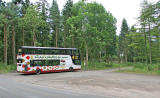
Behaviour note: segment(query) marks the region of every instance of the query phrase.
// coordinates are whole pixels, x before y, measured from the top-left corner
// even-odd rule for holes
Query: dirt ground
[[[69,90],[76,92],[84,93],[88,93],[97,95],[108,96],[113,96],[116,98],[160,98],[160,76],[144,75],[132,74],[122,73],[112,72],[112,70],[103,70],[99,71],[88,71],[68,72],[54,73],[35,75],[24,75],[17,73],[10,73],[5,75],[17,81],[18,82],[23,82],[29,84],[31,83],[32,84],[43,86],[45,86],[53,88]]]

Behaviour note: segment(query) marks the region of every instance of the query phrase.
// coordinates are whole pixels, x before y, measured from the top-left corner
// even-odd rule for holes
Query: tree
[[[59,26],[60,26],[60,11],[59,11],[58,5],[56,0],[53,0],[51,8],[50,8],[50,24],[51,24],[52,31],[55,32],[55,46],[58,47],[58,32],[59,32]],[[54,33],[53,34],[54,34]]]
[[[129,29],[126,19],[123,19],[121,27],[121,32],[119,38],[119,42],[120,46],[119,44],[120,48],[120,54],[124,55],[124,60],[126,63],[128,59],[127,56],[127,48],[128,44],[127,41],[127,37],[126,37],[128,34]]]
[[[82,46],[82,50],[84,51],[85,55],[83,54],[85,56],[86,60],[86,65],[88,65],[88,64],[89,57],[91,61],[91,59],[96,59],[97,57],[96,53],[97,54],[101,53],[99,52],[107,48],[111,48],[115,47],[115,42],[114,42],[116,39],[115,32],[116,28],[115,25],[116,21],[114,17],[109,13],[105,11],[104,7],[100,4],[93,2],[95,3],[87,3],[87,4],[84,2],[78,2],[78,3],[74,5],[72,9],[73,13],[73,16],[67,20],[67,22],[70,26],[72,34],[73,37],[74,35],[74,42],[77,47]],[[105,51],[107,55],[109,53]],[[84,49],[85,46],[85,51]],[[107,27],[108,26],[110,27]]]
[[[17,25],[18,24],[14,24],[18,22],[18,17],[19,19],[18,14],[18,8],[14,3],[10,3],[11,16],[9,17],[11,17],[10,21],[12,32],[11,30],[12,34],[12,56],[13,64],[16,64],[16,52],[15,39],[16,33],[15,29]]]
[[[36,40],[36,35],[38,35],[38,31],[37,33],[39,27],[41,27],[45,26],[45,22],[42,18],[41,14],[36,10],[36,6],[32,6],[28,8],[26,12],[26,13],[23,18],[22,17],[19,23],[22,25],[20,26],[22,26],[26,28],[26,29],[29,28],[30,28],[29,33],[30,31],[30,36],[32,36],[32,41],[33,41],[32,45],[35,46],[36,46],[36,42],[38,46],[38,44]]]
[[[47,22],[49,18],[48,16],[49,6],[49,5],[46,0],[40,0],[37,5],[38,5],[39,12],[41,13],[42,18],[45,22],[44,26],[41,26],[41,28],[39,28],[39,32],[42,32],[37,35],[37,40],[38,38],[39,43],[41,43],[40,47],[41,46],[45,47],[43,46],[49,46],[49,40],[48,36],[50,31],[50,27],[49,22]]]
[[[72,18],[72,13],[73,1],[72,0],[68,0],[65,5],[62,11],[62,16],[63,14],[62,18],[63,18],[64,32],[64,47],[66,47],[66,36],[69,35],[69,26],[67,24],[67,18],[68,20],[71,16]],[[73,38],[72,39],[73,41]],[[73,42],[72,41],[72,43],[73,43]]]
[[[0,20],[2,20],[1,23],[3,26],[3,30],[4,34],[3,32],[4,35],[3,40],[4,38],[3,42],[4,40],[4,56],[3,54],[4,58],[4,63],[7,64],[7,50],[8,44],[7,46],[8,40],[7,41],[8,37],[7,28],[8,30],[7,25],[8,27],[8,21],[10,13],[10,9],[8,8],[7,7],[5,3],[1,3],[1,4],[0,8],[1,6],[0,10]]]

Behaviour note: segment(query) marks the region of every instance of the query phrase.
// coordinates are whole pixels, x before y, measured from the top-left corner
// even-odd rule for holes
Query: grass
[[[6,73],[16,70],[16,65],[11,64],[13,65],[7,65],[0,62],[0,73]]]
[[[131,63],[131,67],[132,66],[134,67],[131,69],[123,70],[117,71],[120,72],[132,73],[143,74],[156,75],[160,75],[160,64],[147,64],[149,65],[142,63]]]
[[[115,63],[115,62],[108,64],[110,63],[103,62],[99,62],[95,61],[91,62],[92,61],[88,62],[88,66],[87,70],[101,70],[108,69],[117,68],[122,67],[120,68],[127,67],[131,67],[131,69],[120,70],[116,72],[134,73],[139,74],[157,75],[160,75],[160,64],[147,64],[149,65],[142,63]],[[82,70],[86,70],[86,66],[82,65]]]
[[[94,62],[89,61],[91,62],[88,62],[88,66],[87,70],[100,70],[109,69],[121,67],[126,67],[130,65],[128,64],[124,64],[114,63],[116,62],[112,63],[100,62],[93,61]],[[86,68],[86,66],[82,65],[82,70],[85,70]]]

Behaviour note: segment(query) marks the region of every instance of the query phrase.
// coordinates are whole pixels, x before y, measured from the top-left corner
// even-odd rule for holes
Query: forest
[[[0,0],[0,51],[0,62],[7,64],[16,64],[16,58],[17,50],[19,46],[33,46],[50,47],[79,48],[81,51],[81,59],[86,62],[86,66],[90,62],[104,62],[108,63],[117,62],[129,63],[140,62],[146,64],[151,64],[160,63],[160,1],[155,3],[151,3],[145,0],[142,2],[140,15],[137,19],[138,23],[130,27],[128,25],[126,19],[123,19],[119,36],[116,31],[117,27],[116,26],[117,19],[112,15],[112,13],[106,10],[102,4],[94,2],[89,3],[84,0],[81,0],[77,3],[73,3],[73,0],[67,0],[66,4],[62,10],[60,10],[56,0],[52,1],[51,8],[46,0],[40,0],[35,3],[31,3],[30,0],[13,0],[10,2],[5,2],[4,0]]]

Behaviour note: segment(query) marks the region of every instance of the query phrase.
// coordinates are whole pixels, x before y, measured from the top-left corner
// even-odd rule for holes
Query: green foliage
[[[57,0],[53,0],[52,5],[50,9],[50,17],[51,21],[50,21],[52,29],[53,28],[56,26],[60,27],[59,26],[60,22],[60,13],[57,2],[55,1]]]
[[[81,49],[81,60],[89,60],[88,67],[90,69],[104,69],[127,66],[133,66],[135,71],[154,72],[159,72],[159,65],[155,64],[160,62],[160,29],[159,24],[160,16],[159,18],[160,1],[154,4],[150,3],[145,0],[142,5],[141,13],[139,17],[139,24],[135,25],[130,28],[127,23],[127,20],[123,19],[121,29],[121,34],[118,36],[116,36],[116,21],[115,17],[102,6],[103,5],[95,2],[88,3],[82,0],[77,3],[73,4],[73,0],[67,0],[67,1],[61,13],[61,14],[56,0],[53,1],[50,9],[46,0],[41,0],[37,3],[31,4],[29,0],[14,0],[8,3],[0,2],[0,39],[4,39],[0,41],[0,61],[2,62],[6,56],[4,56],[5,45],[5,41],[7,40],[7,55],[8,59],[7,63],[12,65],[13,61],[13,51],[14,41],[15,43],[16,51],[19,46],[26,45],[30,46],[35,45],[35,46],[64,47],[73,47]],[[145,65],[142,63],[153,63],[153,65]],[[13,30],[15,33],[15,40],[13,40]],[[4,30],[7,35],[5,39],[4,34]],[[118,61],[121,63],[114,63],[114,61]],[[136,63],[136,64],[132,64],[132,62]],[[10,69],[8,68],[6,67],[5,69]],[[136,62],[141,62],[137,63]]]
[[[130,63],[117,63],[115,62],[111,63],[101,62],[93,61],[89,61],[88,66],[88,67],[83,65],[82,63],[82,69],[84,70],[88,69],[86,70],[99,70],[110,69],[117,68],[122,67],[120,68],[132,66],[132,64]]]
[[[69,24],[71,29],[71,34],[72,38],[74,35],[75,42],[77,46],[74,47],[77,47],[82,46],[86,48],[87,47],[90,53],[89,52],[89,57],[90,55],[92,60],[92,58],[96,58],[98,57],[94,54],[99,54],[99,51],[103,51],[107,54],[104,55],[113,55],[115,54],[116,40],[116,28],[115,23],[116,25],[116,20],[112,15],[112,14],[106,11],[102,5],[95,2],[94,3],[90,3],[78,2],[78,3],[74,5],[72,9],[73,15],[72,17],[67,20],[67,24]],[[107,48],[107,50],[105,50],[103,49]],[[78,42],[76,41],[77,39],[78,41]],[[79,43],[80,41],[81,43],[81,44]],[[93,49],[96,48],[96,50]]]
[[[52,5],[50,9],[50,17],[49,15],[50,19],[50,25],[53,33],[52,34],[54,40],[55,38],[55,45],[53,43],[52,47],[53,45],[56,47],[58,47],[58,43],[59,37],[58,35],[61,35],[59,33],[60,25],[61,19],[60,21],[61,17],[60,19],[60,13],[57,2],[56,0],[53,0]]]
[[[130,65],[134,68],[130,69],[117,71],[120,72],[127,72],[132,73],[145,74],[151,74],[155,75],[156,74],[160,74],[160,64],[147,64],[149,65],[142,63],[130,63]]]
[[[37,39],[37,36],[35,35],[39,35],[40,32],[38,32],[38,28],[42,28],[47,26],[46,22],[44,21],[42,17],[40,11],[39,13],[36,6],[31,6],[27,8],[26,13],[23,18],[19,19],[19,27],[20,27],[25,30],[26,33],[28,30],[28,33],[24,35],[28,36],[32,36],[29,38],[31,39],[27,38],[28,42],[30,40],[32,40],[34,44],[30,43],[29,45],[39,44],[36,42],[39,42],[35,39]]]
[[[63,9],[62,10],[62,17],[63,29],[65,30],[62,30],[63,34],[63,43],[64,41],[63,46],[66,47],[70,47],[70,46],[71,36],[70,38],[71,34],[69,33],[70,31],[69,32],[70,28],[69,24],[67,24],[67,20],[71,17],[73,16],[72,8],[73,6],[73,1],[72,0],[68,0],[65,5]]]
[[[121,32],[119,36],[119,55],[122,55],[120,56],[123,61],[127,62],[128,60],[127,61],[128,58],[128,54],[127,56],[128,52],[128,40],[127,42],[128,38],[127,38],[129,31],[129,29],[126,19],[123,19],[121,27]]]
[[[5,73],[13,71],[17,70],[16,69],[16,65],[11,64],[13,65],[7,65],[0,62],[0,73]]]

